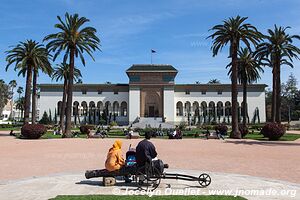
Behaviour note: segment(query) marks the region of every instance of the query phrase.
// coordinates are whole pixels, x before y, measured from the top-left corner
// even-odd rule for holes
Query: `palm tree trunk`
[[[277,111],[275,116],[275,120],[277,123],[281,123],[281,79],[280,75],[281,75],[280,63],[278,61],[277,65],[276,80],[276,111]]]
[[[64,120],[66,107],[66,103],[67,87],[68,86],[67,81],[68,81],[66,77],[64,79],[63,94],[62,104],[60,112],[60,128],[62,133],[64,133]]]
[[[233,40],[232,49],[232,82],[231,89],[232,97],[231,95],[232,107],[232,131],[230,137],[232,138],[241,139],[241,135],[238,128],[238,109],[237,94],[238,96],[237,81],[238,74],[237,67],[237,60],[238,42],[234,41]]]
[[[29,65],[27,71],[26,83],[25,96],[24,114],[24,124],[28,124],[29,122],[30,106],[31,91],[32,75],[32,66]]]
[[[11,105],[11,110],[10,115],[12,119],[12,121],[14,121],[13,117],[14,119],[13,112],[14,98],[13,99],[14,95],[14,87],[12,87],[12,92],[11,90],[12,94]],[[1,111],[1,113],[2,113],[2,112]]]
[[[245,81],[243,81],[243,106],[242,104],[243,108],[243,127],[246,127],[247,123],[247,115],[248,111],[247,100],[247,82]]]
[[[72,48],[70,50],[70,58],[69,71],[67,95],[66,115],[66,124],[65,137],[70,137],[72,136],[71,131],[71,123],[72,105],[72,101],[73,85],[74,67],[74,60],[75,50],[76,49]]]
[[[275,122],[276,110],[276,93],[277,89],[276,84],[277,86],[276,77],[277,76],[276,73],[277,73],[276,69],[276,65],[274,65],[273,68],[272,72],[273,74],[273,80],[271,81],[273,81],[272,85],[273,83],[272,96],[272,104],[271,117],[271,121],[274,122]]]
[[[35,124],[36,122],[36,107],[37,91],[37,69],[34,68],[33,71],[33,83],[32,98],[32,124]]]

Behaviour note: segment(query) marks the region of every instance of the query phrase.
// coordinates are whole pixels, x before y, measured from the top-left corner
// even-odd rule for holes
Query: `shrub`
[[[242,137],[243,139],[249,132],[249,131],[248,127],[243,125],[244,124],[239,124],[239,127],[238,127]]]
[[[225,124],[219,124],[214,127],[215,131],[219,131],[220,134],[225,135],[227,134],[228,128]]]
[[[117,122],[113,121],[110,123],[110,125],[111,127],[118,126]]]
[[[265,137],[269,138],[269,140],[279,140],[281,136],[282,137],[285,133],[285,129],[284,125],[277,123],[268,123],[262,128],[261,132],[264,136]]]
[[[89,131],[94,129],[94,126],[92,125],[84,125],[80,126],[80,132],[83,134],[89,135],[88,134],[91,132]]]
[[[204,125],[203,124],[202,129],[207,130],[213,130],[214,128],[214,126],[210,125]]]
[[[31,139],[39,139],[42,135],[46,133],[47,129],[44,125],[40,124],[25,124],[21,129],[21,134],[24,138]]]
[[[185,122],[180,122],[179,127],[178,125],[179,130],[185,130],[186,126],[187,126]]]

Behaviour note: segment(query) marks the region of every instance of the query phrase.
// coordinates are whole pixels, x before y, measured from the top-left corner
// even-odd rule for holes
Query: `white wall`
[[[190,94],[189,95],[184,92],[175,92],[174,105],[175,103],[175,122],[186,121],[187,117],[180,116],[176,116],[176,105],[178,101],[179,101],[183,102],[183,108],[186,101],[187,103],[187,101],[191,103],[191,108],[195,101],[199,103],[199,107],[203,101],[206,102],[207,106],[209,105],[209,102],[213,101],[216,106],[219,101],[223,102],[223,107],[227,101],[231,102],[231,92],[224,92],[220,95],[217,94],[217,92],[206,92],[206,94],[202,94],[201,92],[190,92]],[[266,121],[265,106],[265,92],[248,92],[247,95],[248,109],[248,113],[250,121],[251,122],[253,118],[256,107],[257,108],[259,109],[259,115],[261,124],[262,123]],[[239,105],[240,107],[243,100],[243,96],[242,92],[238,92],[238,99]]]
[[[140,89],[134,88],[135,89],[130,89],[129,92],[129,123],[131,123],[136,120],[137,117],[140,117]]]
[[[118,92],[118,94],[114,94],[113,92],[103,92],[102,94],[98,94],[98,92],[87,92],[87,94],[82,94],[82,92],[73,92],[73,102],[78,101],[80,106],[83,101],[84,101],[89,105],[90,102],[93,101],[97,107],[97,102],[101,101],[104,107],[105,103],[105,102],[110,101],[111,105],[112,106],[113,106],[113,102],[117,101],[120,107],[123,101],[127,102],[127,107],[128,107],[129,97],[129,93],[127,92]],[[39,111],[40,109],[40,118],[41,118],[45,110],[49,115],[49,109],[51,110],[52,116],[54,116],[55,108],[57,109],[57,102],[62,101],[62,97],[63,93],[61,92],[40,92],[40,98],[38,101],[38,105],[40,106]],[[122,120],[124,120],[128,121],[128,113],[126,118],[122,117],[118,117]],[[128,108],[127,109],[127,114],[128,112]]]
[[[164,91],[163,97],[163,101],[164,107],[163,105],[164,111],[164,117],[166,118],[166,122],[171,122],[172,124],[175,120],[175,118],[176,112],[175,114],[176,109],[176,105],[174,103],[174,89],[169,89],[165,88]]]

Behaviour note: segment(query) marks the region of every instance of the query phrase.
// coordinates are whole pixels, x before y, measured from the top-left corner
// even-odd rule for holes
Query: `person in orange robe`
[[[125,161],[123,157],[121,148],[122,146],[122,141],[118,140],[116,140],[113,145],[109,150],[105,164],[105,168],[109,171],[113,171],[118,170],[124,166],[125,165]]]

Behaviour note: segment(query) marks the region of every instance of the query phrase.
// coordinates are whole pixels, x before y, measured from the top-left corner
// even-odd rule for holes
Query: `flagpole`
[[[152,63],[152,54],[153,54],[151,49],[151,65]]]

